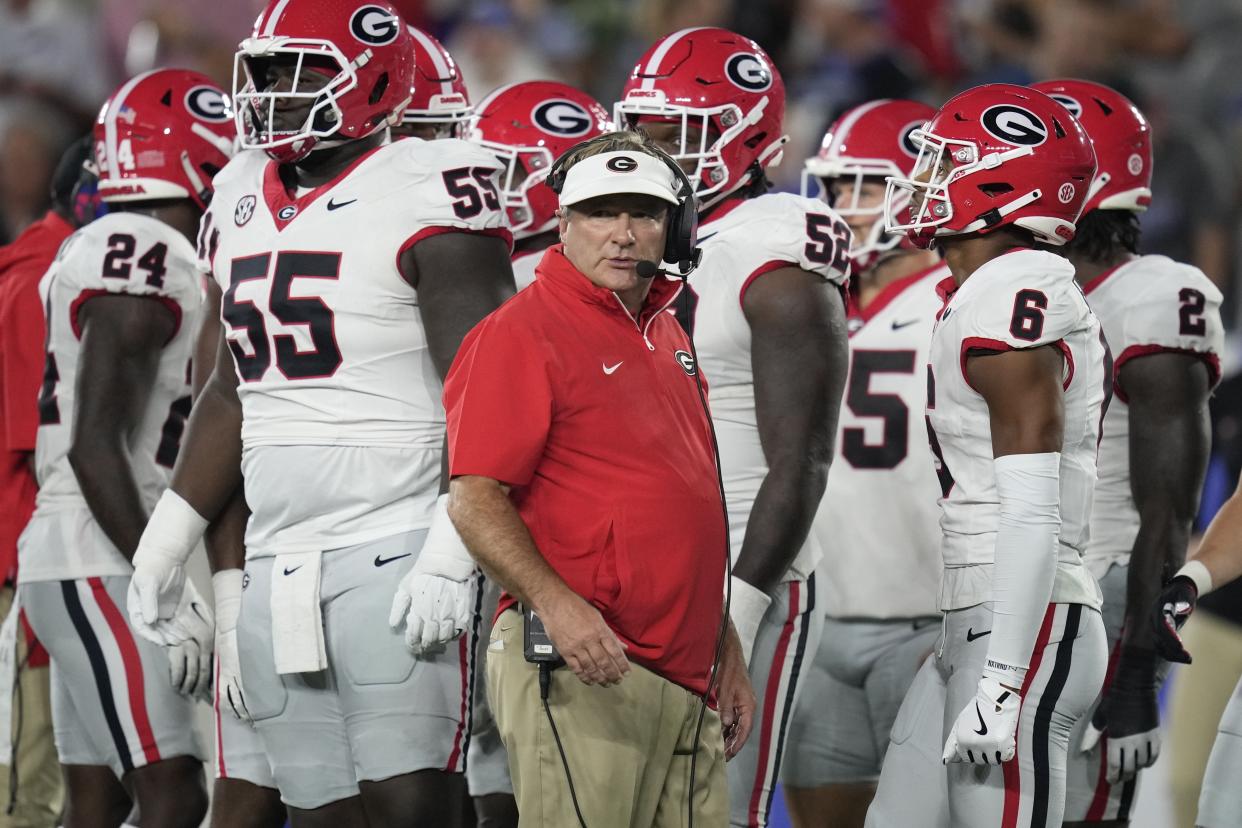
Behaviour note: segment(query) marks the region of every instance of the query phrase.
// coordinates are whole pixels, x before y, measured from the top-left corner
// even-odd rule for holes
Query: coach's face
[[[637,194],[615,194],[588,199],[560,211],[559,231],[565,255],[575,267],[596,285],[620,293],[641,290],[640,302],[652,280],[637,276],[636,266],[639,261],[648,260],[660,264],[664,250],[668,205],[656,197]]]

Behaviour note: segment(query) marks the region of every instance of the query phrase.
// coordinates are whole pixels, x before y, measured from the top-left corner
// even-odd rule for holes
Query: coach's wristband
[[[1176,572],[1174,577],[1183,576],[1188,578],[1195,584],[1199,599],[1212,591],[1213,586],[1211,573],[1205,565],[1198,560],[1189,560]]]

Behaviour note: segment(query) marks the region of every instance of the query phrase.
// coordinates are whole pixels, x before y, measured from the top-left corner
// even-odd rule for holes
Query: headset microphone
[[[645,279],[650,279],[663,272],[656,262],[648,260],[639,260],[636,264],[636,272],[639,277]]]

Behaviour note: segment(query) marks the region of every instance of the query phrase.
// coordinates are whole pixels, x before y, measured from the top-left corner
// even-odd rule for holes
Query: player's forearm
[[[213,574],[230,569],[243,569],[245,564],[245,550],[244,539],[245,529],[250,513],[244,497],[244,490],[240,486],[235,492],[224,509],[208,528],[204,537],[209,566]]]
[[[138,485],[133,475],[128,454],[120,445],[120,437],[86,431],[76,436],[68,454],[68,459],[91,514],[109,539],[127,560],[132,559],[147,520],[148,515],[142,503]]]
[[[461,477],[453,480],[450,486],[449,516],[469,551],[487,575],[524,604],[533,608],[542,615],[557,602],[574,594],[538,551],[528,529],[498,481],[480,477]]]
[[[825,489],[829,464],[803,457],[793,459],[770,468],[760,488],[749,517],[741,551],[733,567],[733,574],[766,593],[770,593],[784,578],[805,543]]]
[[[1193,558],[1208,569],[1214,587],[1220,587],[1242,576],[1242,481],[1238,488],[1221,508],[1211,522]]]
[[[242,482],[241,467],[242,442],[241,437],[242,412],[234,391],[225,388],[217,372],[206,386],[191,410],[172,477],[171,487],[200,515],[212,522],[218,517]]]

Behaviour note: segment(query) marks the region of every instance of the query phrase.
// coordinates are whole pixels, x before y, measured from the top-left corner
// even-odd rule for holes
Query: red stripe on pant
[[[144,678],[140,656],[132,633],[123,616],[107,592],[101,577],[87,578],[94,598],[111,630],[121,656],[133,724],[138,735],[147,763],[159,762],[161,758],[151,726],[146,704]]]
[[[229,779],[225,763],[220,708],[219,660],[217,656],[214,660],[214,679],[213,708],[215,719],[217,750],[217,771],[219,778]]]
[[[802,584],[793,580],[789,584],[789,612],[780,636],[766,686],[755,781],[748,811],[748,824],[758,826],[763,803],[763,796],[771,767],[768,761],[773,735],[776,731],[776,714],[780,684],[787,660],[790,642],[799,616]]]
[[[459,770],[457,766],[461,756],[461,747],[467,720],[468,706],[470,702],[469,695],[469,660],[471,656],[469,643],[470,635],[462,635],[459,639],[459,658],[461,685],[461,704],[459,725],[455,733],[451,752],[445,767],[445,771],[452,772]]]
[[[1107,780],[1107,735],[1101,735],[1098,744],[1100,765],[1095,789],[1092,802],[1085,817],[1087,821],[1102,821],[1108,806],[1111,792],[1111,787]],[[1110,655],[1105,678],[1101,693],[1101,697],[1111,684],[1119,659],[1121,644],[1125,634],[1124,627]]]
[[[1018,754],[1016,751],[1014,758],[1002,765],[1005,792],[1002,822],[1002,828],[1016,828],[1020,807],[1020,793],[1021,773]],[[1034,678],[1040,667],[1043,655],[1048,644],[1057,604],[1048,604],[1034,648],[1031,661],[1021,688],[1022,705],[1025,705],[1028,692]],[[1020,749],[1021,730],[1020,725],[1015,735],[1016,744]]]

